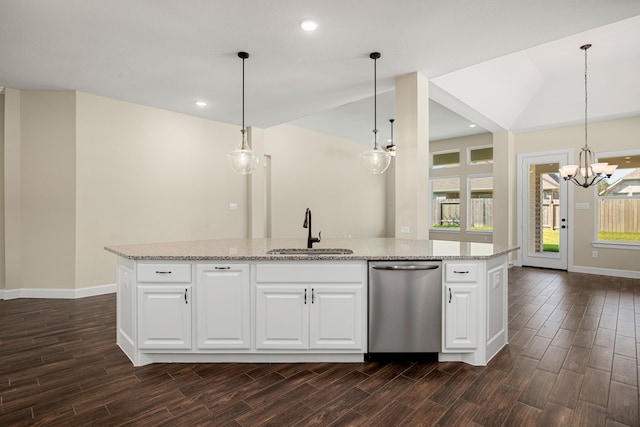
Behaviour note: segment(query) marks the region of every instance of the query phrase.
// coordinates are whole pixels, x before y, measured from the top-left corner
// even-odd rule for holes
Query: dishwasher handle
[[[374,269],[379,270],[407,271],[435,270],[439,268],[439,265],[375,265],[370,266]]]

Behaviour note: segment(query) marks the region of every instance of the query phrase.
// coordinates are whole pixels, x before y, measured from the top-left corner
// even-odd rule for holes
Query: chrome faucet
[[[312,237],[312,224],[311,211],[308,207],[306,210],[305,217],[303,225],[303,228],[307,228],[308,230],[307,248],[311,248],[313,247],[313,243],[316,243],[321,241],[321,232],[319,232],[319,234],[317,238]]]

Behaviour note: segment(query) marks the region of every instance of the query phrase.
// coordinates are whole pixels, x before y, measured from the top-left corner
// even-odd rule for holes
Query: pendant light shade
[[[371,174],[381,174],[385,172],[389,166],[391,159],[390,153],[381,147],[378,142],[377,115],[377,61],[381,56],[379,52],[374,52],[370,54],[370,58],[374,60],[374,127],[373,131],[374,135],[374,144],[372,148],[362,153],[360,157],[363,166],[366,171]]]
[[[587,88],[587,51],[592,45],[586,44],[579,47],[584,51],[584,95],[585,99],[584,118],[584,128],[585,142],[579,154],[579,165],[566,165],[559,168],[559,173],[564,180],[572,182],[576,185],[585,188],[598,184],[605,177],[610,178],[618,165],[608,165],[608,163],[594,163],[595,157],[588,145],[587,110],[588,105]]]
[[[242,135],[241,142],[237,148],[229,153],[227,157],[231,168],[237,173],[245,175],[252,173],[258,164],[258,158],[257,158],[247,142],[247,130],[245,126],[245,73],[244,62],[250,55],[246,52],[238,52],[238,57],[242,59],[242,127],[241,131]]]

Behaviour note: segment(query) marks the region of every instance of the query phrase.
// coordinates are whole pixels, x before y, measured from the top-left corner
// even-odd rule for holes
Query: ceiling
[[[239,125],[241,121],[241,62],[236,52],[247,51],[251,56],[246,61],[246,125],[264,128],[288,122],[363,142],[370,142],[373,128],[373,63],[368,53],[378,50],[378,124],[383,140],[388,137],[389,119],[394,115],[394,77],[418,71],[430,79],[430,140],[435,140],[487,131],[525,131],[581,122],[584,118],[583,52],[577,48],[586,42],[594,45],[589,51],[589,120],[640,115],[640,0],[494,0],[490,1],[384,0],[283,0],[274,1],[233,0],[0,0],[0,86],[22,89],[76,90]],[[315,17],[321,25],[317,31],[308,34],[297,28],[300,18]],[[196,99],[208,102],[205,108],[195,106]]]

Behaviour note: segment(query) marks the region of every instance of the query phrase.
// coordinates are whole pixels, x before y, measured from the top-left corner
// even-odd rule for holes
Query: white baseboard
[[[589,274],[619,277],[640,279],[640,271],[622,270],[601,268],[581,266],[577,266],[573,265],[569,271],[573,272]]]
[[[91,287],[75,289],[39,289],[31,288],[9,289],[0,290],[0,299],[6,300],[20,298],[39,298],[62,299],[75,299],[112,293],[115,293],[117,289],[116,284],[109,284]]]

